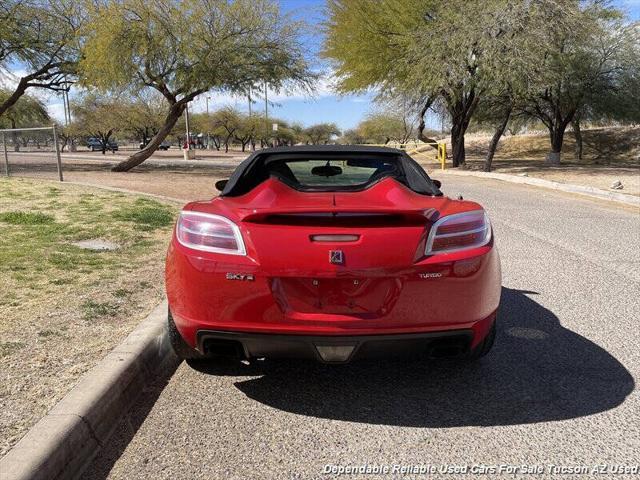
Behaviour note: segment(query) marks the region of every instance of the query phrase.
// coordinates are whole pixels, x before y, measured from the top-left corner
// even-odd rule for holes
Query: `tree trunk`
[[[465,152],[465,133],[468,128],[473,114],[478,104],[479,98],[473,90],[466,94],[459,95],[460,99],[454,101],[449,94],[447,100],[448,108],[452,123],[451,133],[452,153],[452,159],[454,168],[466,165]]]
[[[575,157],[577,161],[583,161],[583,140],[580,123],[580,117],[576,116],[572,122],[572,127],[576,143],[575,148]]]
[[[486,172],[491,172],[492,161],[499,142],[506,128],[511,116],[512,110],[510,106],[505,113],[502,121],[495,131],[491,141],[489,145],[489,149],[486,158],[485,157],[484,170]]]
[[[429,144],[433,148],[437,150],[438,149],[437,140],[424,136],[424,130],[426,126],[425,119],[426,114],[433,102],[430,98],[424,105],[420,111],[419,116],[418,135],[418,139],[423,142]]]
[[[552,165],[559,165],[561,160],[561,152],[563,144],[564,136],[567,127],[573,120],[576,114],[577,108],[570,109],[565,116],[563,116],[560,107],[556,105],[553,121],[547,125],[549,130],[551,149],[546,158],[546,163]]]
[[[546,163],[552,165],[559,165],[561,160],[561,153],[563,142],[564,134],[566,126],[556,124],[553,128],[550,128],[550,135],[551,149],[548,153],[545,160]]]
[[[0,106],[0,116],[4,115],[4,112],[13,106],[22,96],[26,91],[28,82],[23,78],[22,78],[14,91]]]
[[[164,123],[157,133],[143,149],[135,153],[125,160],[114,166],[111,170],[115,172],[124,172],[129,170],[142,163],[153,154],[171,131],[184,111],[187,101],[182,100],[172,104],[166,117]]]
[[[452,160],[454,168],[461,166],[465,164],[465,137],[464,132],[460,126],[453,126],[451,132],[452,154]]]

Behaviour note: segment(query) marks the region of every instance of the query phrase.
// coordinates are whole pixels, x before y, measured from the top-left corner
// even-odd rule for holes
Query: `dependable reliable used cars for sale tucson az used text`
[[[211,200],[186,204],[179,216],[166,260],[166,285],[169,304],[168,320],[170,337],[178,357],[189,359],[234,356],[240,359],[285,357],[314,359],[331,364],[378,356],[413,355],[428,358],[449,357],[474,360],[488,353],[494,341],[501,286],[500,264],[488,215],[480,204],[444,196],[440,190],[440,182],[430,179],[424,170],[402,150],[375,147],[318,146],[265,149],[255,153],[239,165],[229,180],[216,183],[221,195]]]

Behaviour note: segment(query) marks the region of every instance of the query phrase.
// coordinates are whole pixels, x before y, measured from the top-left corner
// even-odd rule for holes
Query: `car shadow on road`
[[[355,363],[343,366],[329,366],[315,363],[290,361],[264,361],[250,367],[239,365],[227,374],[253,376],[234,384],[248,397],[271,407],[302,415],[355,422],[416,427],[439,427],[507,425],[570,419],[617,408],[634,389],[634,380],[624,366],[605,350],[589,340],[563,327],[554,313],[534,300],[536,293],[503,288],[497,342],[492,352],[476,364],[407,362],[396,361]],[[200,368],[205,373],[221,374],[220,368],[213,365]]]

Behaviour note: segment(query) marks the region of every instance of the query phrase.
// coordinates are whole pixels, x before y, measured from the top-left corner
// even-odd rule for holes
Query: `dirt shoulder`
[[[178,205],[161,203],[150,199],[92,188],[35,180],[14,178],[0,180],[0,226],[4,235],[0,248],[0,456],[22,437],[31,426],[62,398],[78,379],[126,336],[163,297],[163,261]],[[99,251],[82,248],[76,242],[96,239],[118,246],[114,251]]]
[[[199,161],[187,162],[180,160],[168,162],[146,162],[128,172],[114,172],[110,170],[116,161],[111,159],[89,160],[64,158],[63,163],[64,180],[68,182],[77,182],[125,189],[180,199],[187,201],[210,199],[218,193],[214,186],[216,181],[230,176],[242,158],[209,159],[201,163]],[[41,178],[53,180],[57,177],[56,165],[49,160],[34,156],[30,157],[24,156],[18,162],[14,157],[11,167],[12,175],[31,178]]]
[[[501,139],[493,161],[492,172],[534,177],[564,183],[582,185],[607,190],[616,182],[622,182],[622,190],[610,190],[625,194],[640,196],[640,127],[622,127],[620,128],[599,128],[584,130],[584,155],[581,161],[575,160],[575,141],[570,131],[567,134],[562,154],[562,163],[558,166],[548,166],[544,160],[549,147],[548,135],[542,134],[518,135],[514,136],[506,135]],[[482,170],[490,139],[489,135],[468,135],[466,143],[467,168],[473,170]],[[440,168],[432,154],[415,157],[428,172]]]

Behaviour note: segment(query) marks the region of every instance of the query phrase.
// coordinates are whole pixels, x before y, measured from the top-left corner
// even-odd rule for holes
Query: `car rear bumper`
[[[209,356],[221,355],[247,359],[264,357],[271,358],[290,358],[316,360],[325,363],[345,363],[355,360],[383,357],[407,357],[450,358],[463,357],[469,353],[474,336],[473,330],[458,330],[422,333],[386,335],[330,336],[285,335],[214,331],[204,330],[197,333],[198,349]]]

